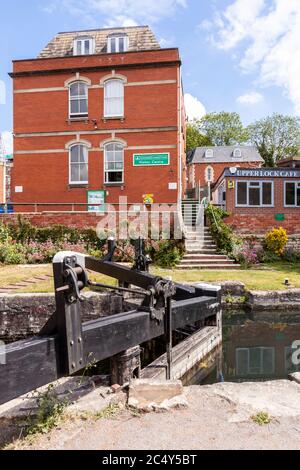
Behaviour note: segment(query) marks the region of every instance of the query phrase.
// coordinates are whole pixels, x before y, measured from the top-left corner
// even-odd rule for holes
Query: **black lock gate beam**
[[[85,368],[91,359],[98,361],[111,357],[120,352],[157,337],[165,334],[169,357],[171,361],[171,331],[216,315],[220,310],[220,288],[213,286],[196,287],[175,285],[176,294],[173,283],[145,272],[140,272],[107,260],[100,260],[77,253],[59,253],[53,260],[56,296],[56,311],[42,330],[40,336],[6,345],[6,363],[0,366],[0,404],[4,403],[61,377],[70,375]],[[146,296],[142,305],[135,310],[104,317],[82,324],[80,315],[81,291],[87,283],[86,268],[114,277],[121,282],[128,283],[152,293],[152,300]],[[162,314],[168,312],[168,316]]]

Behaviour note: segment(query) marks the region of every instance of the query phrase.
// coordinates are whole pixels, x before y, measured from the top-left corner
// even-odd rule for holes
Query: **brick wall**
[[[231,215],[224,220],[233,227],[236,233],[245,234],[263,235],[274,227],[284,227],[287,231],[288,235],[300,234],[300,208],[290,208],[284,207],[284,178],[263,178],[264,181],[274,181],[274,207],[235,207],[235,200],[236,188],[228,189],[228,180],[234,180],[236,185],[237,178],[231,177],[226,179],[226,209]],[[281,221],[275,220],[275,214],[284,214],[285,220]],[[252,180],[258,180],[259,178],[252,178]],[[248,178],[240,178],[245,180]]]
[[[136,214],[131,213],[126,216],[117,212],[114,214],[110,214],[98,215],[94,213],[82,212],[68,212],[22,213],[22,220],[30,222],[33,225],[39,227],[49,227],[57,224],[77,228],[96,228],[99,223],[103,225],[110,221],[110,227],[112,227],[115,222],[117,228],[122,225],[122,221],[126,220],[134,224],[137,228],[143,230],[148,224],[148,227],[164,227],[168,220],[170,220],[170,229],[173,234],[174,222],[177,218],[173,213],[176,207],[170,209],[167,205],[162,208],[161,213],[152,215],[150,211]],[[0,223],[9,224],[17,224],[19,214],[0,214]],[[165,213],[167,210],[168,214]]]
[[[243,168],[255,168],[261,166],[261,162],[251,162],[253,163],[245,162],[241,162],[239,163],[233,162],[231,166],[230,162],[220,163],[216,163],[212,162],[198,163],[193,164],[188,166],[190,169],[191,165],[194,169],[194,174],[193,178],[189,178],[188,184],[188,188],[191,189],[196,186],[200,182],[201,187],[206,186],[205,174],[208,167],[213,168],[213,183],[217,182],[217,181],[222,174],[225,168],[232,166]],[[193,179],[194,177],[195,186],[193,186]],[[190,174],[190,170],[188,173]]]
[[[18,61],[14,62],[14,145],[15,152],[12,179],[12,201],[16,203],[25,202],[85,202],[87,190],[107,189],[107,202],[117,202],[119,196],[127,195],[129,203],[142,203],[144,194],[150,193],[154,195],[155,202],[178,202],[178,190],[169,189],[169,183],[176,182],[179,189],[180,159],[184,160],[183,143],[184,125],[179,129],[179,115],[185,113],[179,103],[181,99],[179,73],[180,65],[178,49],[163,49],[163,50],[121,54],[104,54],[88,57],[73,57]],[[125,143],[125,162],[124,185],[115,187],[104,185],[104,153],[101,147],[103,142],[116,138],[123,139]],[[112,74],[121,74],[125,80],[125,112],[124,119],[103,120],[104,108],[104,91],[100,80]],[[69,185],[69,163],[68,143],[76,139],[87,141],[91,147],[89,154],[89,184],[74,188]],[[76,73],[90,80],[89,95],[89,113],[88,118],[79,122],[69,121],[69,92],[65,82],[76,77]],[[170,166],[133,167],[133,153],[162,153],[170,152]],[[23,186],[23,192],[19,193],[14,191],[16,186]],[[127,147],[139,147],[135,151]]]
[[[5,168],[4,163],[1,163],[0,161],[0,204],[5,202],[4,198],[4,194],[5,178]]]

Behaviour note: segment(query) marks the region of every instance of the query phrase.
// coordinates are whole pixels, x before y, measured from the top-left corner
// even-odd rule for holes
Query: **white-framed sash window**
[[[115,35],[108,37],[107,50],[108,53],[118,53],[125,52],[128,50],[129,44],[129,39],[127,35]]]
[[[71,118],[80,117],[84,117],[88,116],[88,86],[85,82],[77,81],[70,84],[69,89],[69,117]]]
[[[106,144],[104,148],[104,161],[105,169],[104,167],[105,177],[105,184],[120,184],[124,182],[124,146],[120,143],[116,142],[112,142]]]
[[[75,144],[70,147],[69,152],[69,184],[88,184],[88,149],[86,145],[78,143],[80,144]]]
[[[104,87],[104,117],[124,117],[124,82],[119,79],[112,79],[105,82]]]
[[[78,38],[74,40],[73,53],[74,56],[85,55],[90,55],[94,53],[95,46],[95,42],[93,38],[83,37],[82,38]]]

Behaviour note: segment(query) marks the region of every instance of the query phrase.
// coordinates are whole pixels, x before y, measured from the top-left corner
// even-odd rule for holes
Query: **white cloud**
[[[85,21],[99,25],[100,18],[97,18],[97,15],[101,15],[105,19],[104,23],[110,25],[119,25],[118,19],[125,19],[126,25],[140,24],[145,23],[155,23],[164,18],[171,16],[176,12],[178,8],[185,8],[187,4],[186,0],[162,0],[155,2],[148,0],[52,0],[52,2],[43,10],[48,13],[55,13],[57,10],[62,9],[76,16],[80,16]]]
[[[283,88],[284,92],[294,105],[295,113],[300,115],[300,88],[299,84],[300,70],[300,61],[297,55],[300,48],[300,0],[235,0],[222,12],[217,13],[212,24],[217,31],[213,38],[214,42],[219,49],[229,50],[242,45],[242,54],[239,61],[239,65],[244,72],[253,72],[258,71],[258,83],[263,86],[270,86],[275,85]]]
[[[0,80],[0,105],[2,104],[6,104],[6,89],[4,81]]]
[[[5,154],[12,154],[13,152],[13,136],[12,132],[6,131],[2,132],[1,133],[1,137],[3,150]]]
[[[206,113],[206,111],[205,107],[197,98],[192,95],[188,93],[187,92],[184,96],[186,110],[186,114],[189,121],[190,121],[194,119],[199,119],[203,117]]]
[[[126,27],[137,26],[137,22],[133,19],[126,16],[120,15],[118,15],[114,17],[107,20],[106,25],[105,23],[104,27],[112,28],[110,27]]]
[[[235,100],[240,104],[245,105],[255,105],[263,101],[263,95],[257,92],[253,91],[240,96]]]

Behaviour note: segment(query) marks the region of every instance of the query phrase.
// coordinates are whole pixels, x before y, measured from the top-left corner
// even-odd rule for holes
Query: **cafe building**
[[[261,235],[272,228],[281,226],[287,230],[288,235],[300,235],[300,168],[245,168],[231,167],[225,169],[213,188],[212,196],[214,204],[225,209],[230,215],[224,220],[233,227],[238,234]]]

